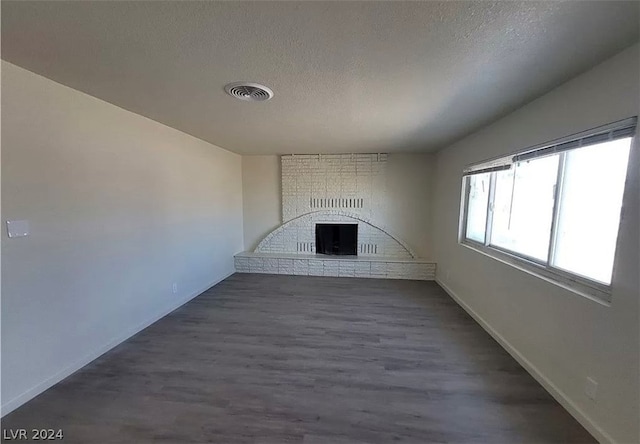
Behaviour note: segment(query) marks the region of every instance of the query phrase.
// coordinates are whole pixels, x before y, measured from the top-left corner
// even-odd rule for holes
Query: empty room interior
[[[640,108],[640,1],[228,1],[1,1],[1,430],[3,442],[336,444],[437,443],[520,444],[573,443],[636,444],[640,442],[640,151],[636,121]]]

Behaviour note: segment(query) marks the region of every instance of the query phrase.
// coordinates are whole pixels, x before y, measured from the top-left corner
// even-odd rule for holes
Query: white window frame
[[[462,190],[458,237],[459,244],[574,292],[600,303],[607,305],[611,302],[611,286],[559,268],[552,265],[557,237],[556,229],[558,221],[560,196],[565,169],[565,158],[569,150],[579,148],[585,140],[596,140],[600,143],[615,138],[615,134],[627,134],[623,137],[632,137],[632,149],[634,144],[637,116],[525,149],[515,153],[468,166],[464,171],[462,179]],[[491,244],[491,232],[493,212],[492,206],[495,194],[496,176],[498,171],[506,169],[511,165],[526,158],[530,159],[553,154],[559,154],[558,176],[555,191],[552,224],[550,232],[549,253],[546,261],[544,261],[502,248]],[[470,188],[470,175],[490,172],[489,192],[484,244],[466,237],[468,207]],[[621,208],[621,223],[625,208]],[[615,275],[616,264],[614,259],[613,274]]]

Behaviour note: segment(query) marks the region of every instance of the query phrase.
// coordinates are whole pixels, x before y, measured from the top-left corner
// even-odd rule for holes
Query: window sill
[[[611,298],[611,293],[610,289],[605,290],[573,279],[561,273],[556,273],[552,270],[540,266],[534,263],[491,247],[463,240],[458,243],[465,247],[539,278],[571,292],[605,306],[610,306]]]

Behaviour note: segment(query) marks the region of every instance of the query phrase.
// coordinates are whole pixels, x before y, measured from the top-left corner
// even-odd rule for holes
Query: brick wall
[[[265,238],[254,251],[265,253],[297,253],[304,254],[315,253],[315,223],[358,223],[358,255],[409,258],[416,257],[412,250],[385,227],[384,221],[389,210],[386,172],[387,154],[337,154],[333,155],[292,155],[282,156],[282,205],[283,225]]]

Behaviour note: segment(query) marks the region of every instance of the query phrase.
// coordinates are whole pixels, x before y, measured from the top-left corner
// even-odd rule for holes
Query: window
[[[567,284],[580,284],[607,294],[611,283],[621,210],[630,149],[636,126],[636,117],[603,127],[520,153],[467,168],[464,174],[464,197],[461,230],[461,242],[503,259]]]
[[[488,204],[490,181],[490,172],[483,174],[479,174],[469,177],[469,202],[467,212],[467,217],[466,234],[468,238],[478,242],[484,243],[485,239],[486,223],[488,208]]]
[[[511,169],[495,173],[495,190],[493,202],[493,213],[491,233],[491,244],[510,251],[517,252],[524,256],[543,261],[547,260],[553,214],[554,199],[553,195],[556,184],[558,164],[558,154],[540,159],[515,164]]]
[[[555,246],[552,264],[560,268],[605,283],[610,283],[613,266],[630,145],[630,139],[621,139],[568,152],[565,156],[565,160],[562,188],[560,194]]]

